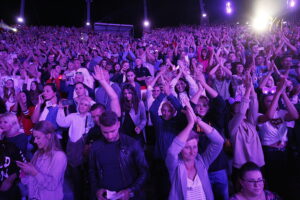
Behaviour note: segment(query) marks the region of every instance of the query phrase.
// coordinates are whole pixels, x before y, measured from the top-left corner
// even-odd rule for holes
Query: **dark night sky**
[[[29,24],[38,25],[57,25],[80,26],[84,24],[86,13],[85,4],[85,0],[26,0],[25,11],[26,20]],[[199,22],[199,0],[148,0],[148,13],[149,17],[156,27],[170,25],[168,26],[183,24],[194,24]],[[143,0],[110,0],[106,1],[102,0],[94,0],[92,4],[92,20],[97,21],[117,23],[124,23],[137,25],[140,24],[143,18]],[[15,19],[19,12],[20,0],[0,0],[0,18],[9,23],[14,23]],[[214,20],[221,18],[217,8],[224,9],[222,5],[219,4],[225,0],[203,0],[208,2],[206,7],[214,11]],[[237,2],[241,2],[243,0],[236,0]]]
[[[26,22],[31,25],[50,25],[81,26],[85,23],[86,15],[85,0],[26,0],[25,11]],[[200,12],[199,0],[148,0],[148,15],[153,27],[170,26],[174,26],[182,24],[199,24]],[[93,22],[97,21],[115,23],[133,24],[136,26],[142,25],[143,15],[143,0],[93,0],[92,7],[92,13],[91,17]],[[224,11],[224,6],[225,0],[204,0],[206,3],[206,8],[209,15],[212,22],[221,22],[233,20],[240,20],[244,18],[251,8],[248,4],[254,1],[252,0],[231,0],[235,6],[235,15],[231,17],[225,16]],[[19,13],[20,0],[0,0],[0,19],[4,19],[4,21],[10,24],[15,22],[16,17]]]

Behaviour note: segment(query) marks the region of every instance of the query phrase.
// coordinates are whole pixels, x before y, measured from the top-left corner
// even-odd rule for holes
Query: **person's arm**
[[[210,70],[209,75],[213,77],[215,76],[215,72],[219,69],[220,65],[218,64]]]
[[[57,124],[61,127],[67,128],[71,126],[72,120],[69,116],[71,115],[65,116],[65,114],[64,110],[61,106],[58,110],[56,120]]]
[[[194,95],[198,90],[198,86],[195,80],[188,74],[187,73],[186,71],[183,71],[184,76],[189,85],[190,91],[190,95]]]
[[[17,175],[18,174],[14,173],[10,175],[2,182],[2,184],[0,186],[0,192],[4,192],[10,190],[13,185],[16,179],[17,179]]]
[[[121,115],[121,110],[119,100],[119,98],[117,94],[108,82],[105,80],[104,73],[103,69],[96,65],[94,68],[95,73],[93,75],[96,80],[98,80],[101,85],[107,93],[111,100],[111,110],[116,113],[119,118]]]
[[[208,124],[204,122],[198,117],[196,121],[196,122],[200,127],[201,129],[206,135],[210,141],[210,143],[206,149],[205,152],[201,154],[201,156],[206,167],[208,168],[211,163],[215,160],[223,148],[224,140],[217,130],[212,127]]]
[[[175,174],[175,173],[178,163],[179,158],[178,157],[179,154],[185,146],[185,144],[189,136],[189,135],[193,128],[195,121],[194,122],[194,117],[191,110],[189,109],[186,110],[188,111],[185,111],[187,117],[188,123],[187,125],[174,139],[168,150],[165,162],[169,172],[170,177],[172,180],[172,178]]]
[[[38,104],[37,104],[33,113],[31,119],[33,123],[37,123],[39,120],[39,119],[41,112],[41,107],[44,102],[44,100],[42,96],[42,94],[40,94],[38,98],[39,98]]]
[[[259,88],[262,89],[263,89],[267,83],[267,81],[268,81],[270,77],[273,72],[274,71],[270,71],[269,73],[268,71],[268,74],[262,78],[261,83],[260,81]]]
[[[289,98],[286,93],[287,92],[283,92],[282,95],[284,101],[288,112],[285,116],[285,121],[291,121],[299,119],[299,114],[297,110],[294,105],[295,104],[292,104]]]
[[[138,134],[145,128],[147,121],[146,112],[145,107],[143,101],[140,101],[139,105],[140,113],[140,123],[136,126],[138,127],[135,127],[139,129],[139,133]]]
[[[211,87],[207,84],[205,78],[203,74],[198,74],[198,80],[207,93],[209,94],[211,98],[214,98],[218,96],[218,92]]]

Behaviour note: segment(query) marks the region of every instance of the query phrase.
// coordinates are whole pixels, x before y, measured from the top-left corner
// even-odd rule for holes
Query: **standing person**
[[[135,89],[132,85],[128,84],[127,84],[123,86],[121,96],[120,105],[121,103],[122,115],[121,128],[123,133],[128,135],[136,139],[137,139],[143,143],[143,136],[144,128],[146,125],[146,113],[144,104],[139,98]]]
[[[38,151],[34,154],[33,158],[30,163],[21,162],[17,162],[17,164],[21,169],[22,177],[21,179],[22,183],[28,186],[29,199],[50,200],[62,200],[64,195],[63,194],[63,189],[64,173],[67,165],[67,161],[66,156],[63,151],[61,151],[59,146],[59,142],[55,133],[55,129],[51,123],[47,121],[39,121],[34,127],[33,131],[34,141],[38,147]]]
[[[17,177],[19,173],[19,170],[16,164],[16,161],[26,161],[21,150],[19,149],[12,143],[6,140],[4,140],[4,133],[2,128],[0,128],[0,200],[8,200],[19,199],[21,198],[21,194],[17,184]]]
[[[89,162],[91,187],[92,187],[91,194],[92,195],[91,199],[98,199],[102,200],[107,199],[109,194],[112,194],[107,190],[116,192],[115,195],[124,200],[133,199],[139,200],[144,199],[142,192],[142,188],[146,180],[148,167],[144,154],[144,152],[139,142],[128,136],[119,133],[120,123],[118,120],[118,116],[113,112],[109,111],[105,111],[100,118],[100,127],[104,139],[99,139],[93,143],[91,150]]]
[[[219,154],[221,152],[224,140],[216,130],[206,123],[201,120],[201,118],[196,118],[190,106],[188,106],[186,113],[188,124],[174,139],[168,151],[166,159],[166,163],[169,173],[170,179],[172,184],[169,196],[169,200],[195,199],[206,200],[213,200],[214,198],[208,174],[208,170],[209,166]],[[211,142],[202,154],[198,154],[198,134],[192,131],[196,121]]]

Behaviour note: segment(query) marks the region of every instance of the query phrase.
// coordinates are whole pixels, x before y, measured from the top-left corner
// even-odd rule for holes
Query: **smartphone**
[[[68,106],[73,104],[73,100],[62,100],[62,105],[64,106]]]

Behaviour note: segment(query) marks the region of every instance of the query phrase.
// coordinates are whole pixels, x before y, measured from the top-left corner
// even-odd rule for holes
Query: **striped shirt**
[[[187,191],[186,200],[206,200],[206,198],[202,185],[201,181],[198,175],[198,173],[194,179],[194,180],[187,178]]]

